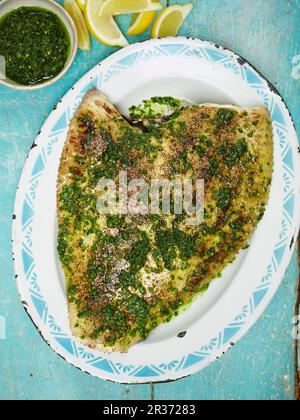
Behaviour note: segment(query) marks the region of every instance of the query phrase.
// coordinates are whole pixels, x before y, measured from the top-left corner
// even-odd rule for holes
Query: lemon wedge
[[[184,21],[190,13],[192,11],[193,5],[192,3],[188,3],[184,5],[176,5],[168,7],[164,9],[157,19],[154,25],[152,32],[152,38],[160,38],[170,36],[177,36],[178,32]]]
[[[86,0],[76,0],[78,5],[83,12],[84,12],[86,4]]]
[[[104,3],[103,1],[99,11],[100,16],[108,15],[113,16],[122,14],[126,14],[153,11],[161,10],[163,7],[159,2],[150,0],[106,0]]]
[[[127,34],[133,36],[142,34],[150,27],[154,20],[156,15],[156,11],[152,11],[148,12],[143,12],[134,14],[132,17],[130,28],[129,27]]]
[[[86,51],[90,50],[91,46],[91,41],[89,33],[85,22],[84,17],[77,3],[73,0],[64,0],[64,7],[72,18],[74,22],[77,29],[78,35],[78,44],[80,49]]]
[[[112,16],[100,16],[99,10],[103,3],[103,0],[87,0],[86,4],[85,13],[86,21],[89,29],[92,35],[99,41],[106,45],[111,46],[118,46],[123,47],[129,45],[127,40],[122,33],[117,24]]]

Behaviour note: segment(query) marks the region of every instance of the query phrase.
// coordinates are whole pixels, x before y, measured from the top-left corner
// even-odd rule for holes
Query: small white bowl
[[[74,61],[78,47],[78,34],[74,22],[66,10],[53,0],[5,0],[0,3],[0,19],[8,13],[20,7],[39,7],[50,11],[57,15],[65,25],[70,37],[71,46],[69,56],[62,71],[59,74],[45,82],[38,83],[34,85],[25,85],[19,84],[7,78],[5,79],[0,79],[0,84],[18,90],[34,90],[49,86],[51,85],[61,78],[68,70]]]

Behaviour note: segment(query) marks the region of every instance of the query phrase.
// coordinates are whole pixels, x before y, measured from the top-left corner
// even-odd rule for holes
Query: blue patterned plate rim
[[[229,50],[209,42],[179,37],[148,41],[132,45],[110,56],[81,78],[59,103],[57,107],[49,116],[36,140],[26,163],[16,196],[13,225],[13,249],[17,282],[20,296],[24,307],[46,342],[69,363],[97,377],[121,383],[143,383],[168,381],[185,377],[202,369],[218,358],[242,337],[257,320],[270,302],[281,282],[294,250],[300,223],[300,164],[298,140],[290,114],[283,100],[278,93],[266,79],[245,60]],[[262,99],[271,112],[274,131],[280,153],[282,193],[281,221],[278,231],[278,240],[270,253],[270,259],[261,278],[255,279],[252,290],[243,302],[237,302],[240,308],[230,322],[223,325],[221,329],[211,332],[211,337],[201,345],[194,343],[192,348],[187,348],[186,353],[173,357],[163,356],[163,360],[150,360],[145,363],[135,360],[126,359],[125,355],[108,355],[88,349],[80,344],[51,312],[49,303],[43,293],[43,283],[39,273],[39,256],[34,252],[35,224],[41,212],[35,205],[41,195],[40,184],[47,175],[52,157],[62,145],[70,119],[84,94],[93,86],[102,87],[143,61],[148,64],[160,57],[166,60],[203,60],[200,62],[221,66],[248,86]]]

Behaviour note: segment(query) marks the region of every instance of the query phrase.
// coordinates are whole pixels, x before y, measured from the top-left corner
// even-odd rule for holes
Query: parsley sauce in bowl
[[[50,85],[63,76],[72,64],[77,51],[78,42],[76,29],[72,20],[65,10],[56,3],[50,0],[7,0],[0,4],[0,55],[5,66],[4,71],[5,78],[0,79],[0,83],[13,88],[23,90],[36,89]]]

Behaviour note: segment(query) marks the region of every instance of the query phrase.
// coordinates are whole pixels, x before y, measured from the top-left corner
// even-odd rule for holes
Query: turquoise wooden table
[[[86,72],[102,59],[114,52],[115,48],[105,47],[94,41],[92,52],[79,52],[76,61],[66,76],[52,87],[32,93],[16,92],[0,87],[0,317],[0,399],[212,399],[279,399],[290,400],[294,398],[295,382],[295,347],[292,333],[298,274],[297,258],[295,254],[278,293],[263,316],[244,338],[221,359],[203,371],[187,379],[172,383],[152,385],[126,386],[105,382],[87,375],[68,365],[47,346],[25,313],[18,297],[11,254],[11,223],[14,199],[18,181],[28,152],[43,122],[63,94]],[[289,106],[300,134],[300,0],[194,0],[194,11],[182,28],[181,34],[212,41],[230,48],[246,58],[266,76],[279,90]],[[125,17],[120,20],[124,28],[129,20]],[[146,35],[138,39],[147,39]]]

